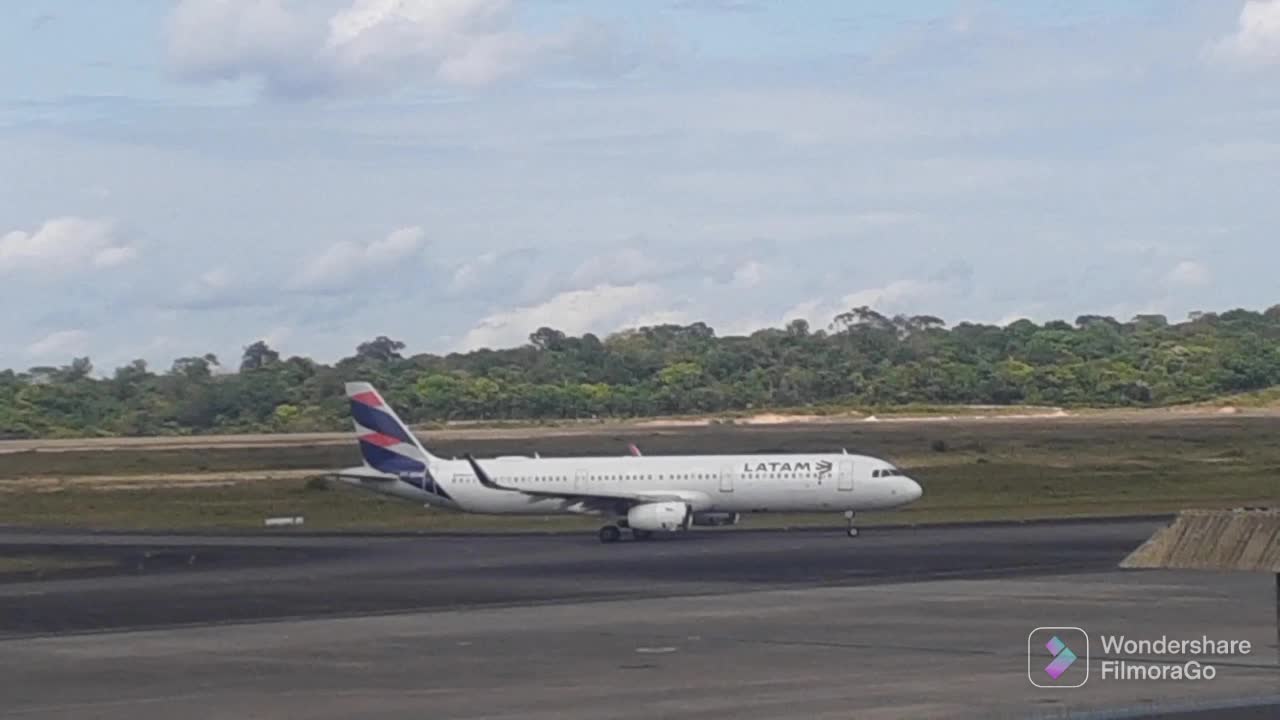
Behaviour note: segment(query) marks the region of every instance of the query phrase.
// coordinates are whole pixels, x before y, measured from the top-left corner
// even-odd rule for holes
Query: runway
[[[102,630],[308,616],[647,597],[742,592],[783,588],[921,581],[952,577],[996,577],[1039,572],[1072,572],[1110,567],[1160,524],[1156,522],[984,527],[900,530],[869,529],[855,541],[836,531],[705,531],[683,537],[600,545],[591,533],[557,535],[349,537],[234,536],[222,537],[36,533],[0,534],[0,554],[50,552],[111,558],[118,566],[93,577],[55,582],[0,584],[0,635]],[[28,602],[30,592],[39,592],[40,603]]]
[[[1208,712],[1204,717],[1275,717],[1276,705],[1222,709],[1221,701],[1280,694],[1270,576],[1118,571],[1115,564],[1164,522],[1148,520],[938,528],[870,529],[855,541],[836,533],[712,531],[660,541],[603,545],[585,535],[340,537],[196,537],[0,532],[0,555],[40,552],[94,553],[118,563],[85,576],[0,582],[0,660],[15,672],[0,673],[0,709],[5,717],[198,718],[248,717],[383,718],[725,718],[1065,717],[1063,709],[1112,711],[1127,708]],[[1027,633],[1045,624],[1140,636],[1210,635],[1250,639],[1258,649],[1253,656],[1223,660],[1213,683],[1095,682],[1073,691],[1036,689],[1027,679]],[[1215,710],[1191,702],[1215,701]]]

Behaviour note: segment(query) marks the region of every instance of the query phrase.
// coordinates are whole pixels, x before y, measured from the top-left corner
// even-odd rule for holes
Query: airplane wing
[[[633,493],[621,492],[595,492],[585,493],[545,490],[535,490],[508,486],[494,481],[470,453],[463,455],[472,468],[480,484],[490,489],[521,493],[530,497],[562,500],[581,503],[586,506],[603,509],[610,509],[622,504],[627,506],[645,503],[671,501],[699,504],[700,498],[689,497],[687,493],[668,491],[658,491]]]

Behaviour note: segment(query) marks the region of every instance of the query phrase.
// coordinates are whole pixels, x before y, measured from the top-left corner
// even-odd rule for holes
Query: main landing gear
[[[845,516],[847,520],[847,535],[851,538],[856,538],[859,534],[859,529],[854,524],[855,512],[851,510],[845,512]]]
[[[602,543],[610,543],[619,541],[622,536],[622,529],[616,525],[606,525],[601,528],[598,534],[599,538]],[[632,538],[637,541],[644,541],[653,539],[654,532],[645,530],[631,529]]]

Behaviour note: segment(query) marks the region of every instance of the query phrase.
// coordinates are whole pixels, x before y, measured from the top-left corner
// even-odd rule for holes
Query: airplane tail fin
[[[430,476],[429,465],[437,459],[426,450],[394,411],[371,384],[362,382],[350,382],[345,385],[355,430],[363,459],[368,466],[380,472],[396,475]]]

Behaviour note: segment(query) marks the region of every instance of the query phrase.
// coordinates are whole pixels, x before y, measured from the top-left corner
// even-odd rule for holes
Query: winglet
[[[481,485],[490,489],[508,491],[519,491],[514,488],[506,487],[495,482],[479,465],[471,453],[465,453],[464,457],[471,467]]]
[[[633,456],[639,457],[642,456],[641,452],[637,446],[633,443],[628,445],[630,453]]]

